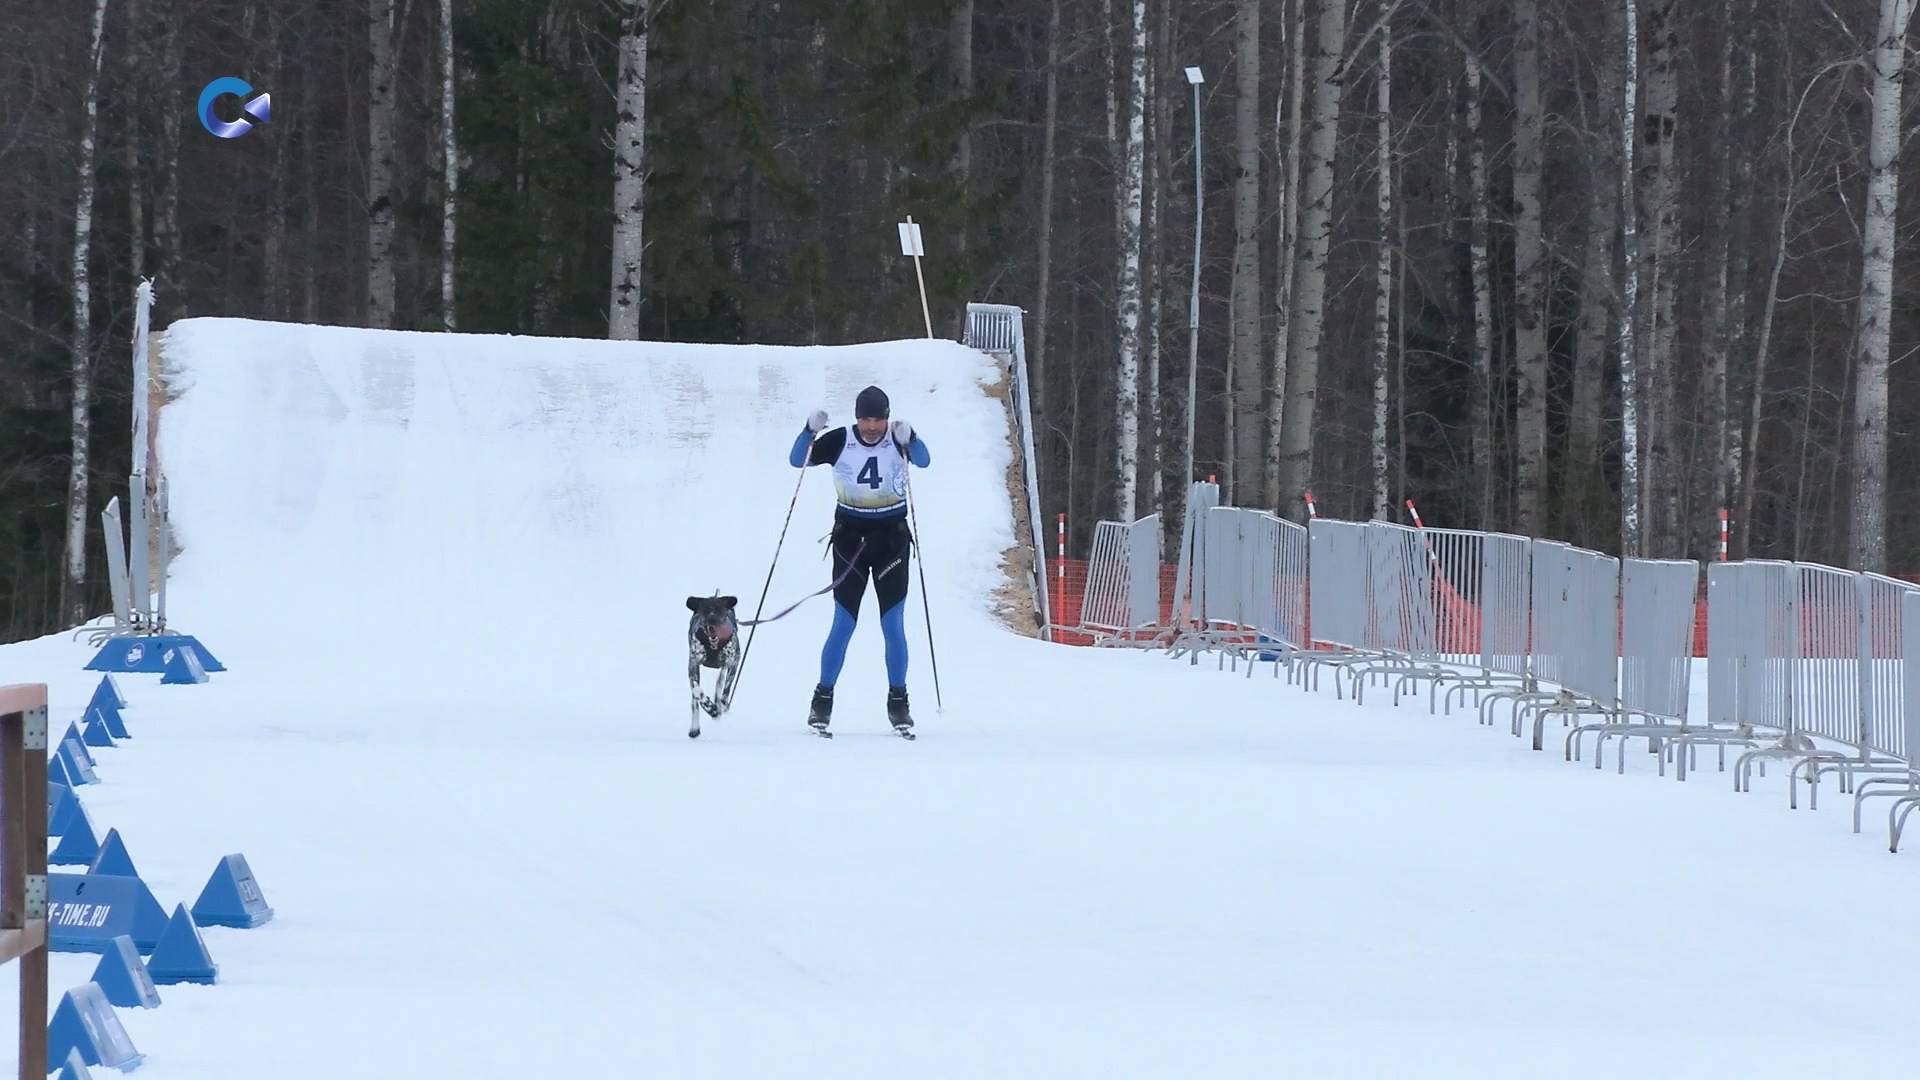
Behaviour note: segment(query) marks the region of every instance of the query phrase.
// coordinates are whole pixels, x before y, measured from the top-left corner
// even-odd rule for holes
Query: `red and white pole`
[[[1310,490],[1306,490],[1303,494],[1304,501],[1308,510],[1310,519],[1317,519],[1317,512],[1315,508],[1314,498]]]
[[[1730,519],[1729,510],[1723,507],[1718,510],[1720,532],[1719,561],[1727,561],[1729,552],[1729,525]]]
[[[1055,626],[1064,626],[1066,591],[1066,513],[1059,513],[1057,519],[1057,548],[1056,571],[1057,585],[1056,590],[1057,598],[1053,622]],[[1050,640],[1057,640],[1053,635],[1050,627]]]

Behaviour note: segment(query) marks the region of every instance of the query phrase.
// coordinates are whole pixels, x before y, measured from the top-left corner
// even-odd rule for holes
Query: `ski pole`
[[[922,548],[922,557],[917,564],[920,580],[923,611],[928,641],[928,649],[936,697],[936,712],[943,714],[943,701],[938,673],[937,656],[934,644],[924,571],[924,552]],[[903,464],[903,471],[906,478],[907,495],[914,548],[920,549],[919,533],[911,486],[911,466]]]
[[[727,688],[726,705],[730,708],[732,693],[750,655],[752,642],[757,631],[757,623],[765,603],[777,565],[778,558],[790,525],[808,466],[805,462],[810,461],[812,444],[819,437],[816,432],[809,444],[808,454],[799,470],[792,497],[763,589],[755,610],[754,623],[750,624],[747,642],[743,649],[740,664],[734,671],[732,680]]]

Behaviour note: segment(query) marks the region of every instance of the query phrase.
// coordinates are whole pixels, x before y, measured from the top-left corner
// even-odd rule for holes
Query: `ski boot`
[[[809,726],[819,734],[826,735],[833,705],[833,690],[827,687],[817,686],[813,694],[808,719]]]
[[[910,714],[906,687],[890,687],[887,699],[887,714],[896,734],[909,739],[914,738],[912,718]]]

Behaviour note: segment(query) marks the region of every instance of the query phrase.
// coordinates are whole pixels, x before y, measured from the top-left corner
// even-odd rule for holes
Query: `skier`
[[[888,680],[887,713],[895,732],[911,738],[912,721],[905,682],[908,659],[904,602],[908,591],[911,538],[908,521],[906,468],[911,464],[925,469],[930,461],[928,449],[905,420],[889,420],[889,399],[882,389],[870,385],[857,395],[855,425],[826,431],[827,413],[815,409],[789,452],[792,466],[832,465],[838,501],[831,544],[834,555],[833,579],[848,571],[835,590],[835,616],[822,651],[819,682],[813,694],[808,724],[824,735],[831,716],[834,690],[870,576],[877,598],[885,647]]]

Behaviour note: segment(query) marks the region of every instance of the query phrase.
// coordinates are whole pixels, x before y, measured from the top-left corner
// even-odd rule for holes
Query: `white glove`
[[[891,424],[891,431],[893,439],[904,452],[912,440],[914,433],[910,424],[903,420],[894,420]]]
[[[810,414],[807,420],[806,425],[808,431],[816,434],[825,428],[828,422],[828,416],[825,410],[817,409]]]

